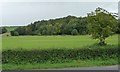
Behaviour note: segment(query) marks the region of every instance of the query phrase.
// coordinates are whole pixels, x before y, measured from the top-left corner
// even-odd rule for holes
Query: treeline
[[[68,16],[63,18],[53,19],[47,20],[37,21],[28,25],[28,26],[19,27],[13,31],[11,31],[11,34],[14,35],[83,35],[88,34],[87,23],[87,18],[85,17],[81,17],[69,16],[71,15]]]
[[[87,22],[91,20],[88,20],[89,15],[86,17],[78,17],[69,15],[69,16],[61,18],[53,19],[46,20],[36,21],[35,22],[30,24],[26,26],[19,27],[16,29],[12,31],[11,30],[11,34],[12,36],[25,35],[84,35],[89,33],[88,26],[90,25],[87,25],[91,22]],[[118,30],[114,32],[116,33],[120,33],[120,24],[118,23],[117,27],[114,27]],[[109,18],[110,15],[107,15],[107,13],[103,15],[109,16],[107,17]],[[105,23],[106,21],[106,20],[102,20],[105,22],[99,22],[101,23]],[[95,22],[98,21],[98,22],[101,20],[95,20],[94,18]],[[98,16],[98,17],[102,17],[100,16],[102,15]],[[96,19],[100,19],[102,18],[98,18]],[[108,22],[109,20],[107,18],[107,20]],[[102,10],[102,9],[101,7],[100,10]],[[118,21],[117,18],[116,21]],[[102,12],[104,13],[106,12]],[[103,10],[104,11],[104,8]]]

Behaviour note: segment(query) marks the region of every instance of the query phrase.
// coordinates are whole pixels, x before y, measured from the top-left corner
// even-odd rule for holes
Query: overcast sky
[[[82,16],[86,16],[87,14],[88,13],[95,10],[95,8],[100,7],[101,7],[109,11],[110,12],[114,12],[118,13],[118,3],[116,2],[5,2],[7,3],[2,3],[2,26],[15,26],[19,25],[19,26],[23,25],[27,25],[31,23],[32,22],[39,20],[47,19],[51,19],[63,17],[70,15],[76,16],[78,17]]]

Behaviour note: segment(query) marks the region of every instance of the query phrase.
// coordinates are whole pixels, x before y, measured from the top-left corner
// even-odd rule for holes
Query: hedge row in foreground
[[[90,59],[94,59],[98,58],[102,59],[117,58],[118,56],[118,48],[92,48],[94,49],[90,48],[91,49],[87,48],[83,48],[85,49],[48,49],[44,50],[46,49],[42,50],[22,50],[24,49],[18,50],[11,50],[3,51],[2,54],[2,62],[3,64],[10,63],[20,64],[31,63],[43,63],[47,62],[56,63],[66,62],[72,60],[76,60],[80,59],[81,60]]]

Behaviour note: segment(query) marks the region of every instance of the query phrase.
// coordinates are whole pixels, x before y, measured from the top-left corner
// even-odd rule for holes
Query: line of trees
[[[19,27],[13,31],[11,31],[11,35],[15,36],[22,35],[83,35],[88,34],[89,30],[88,26],[91,25],[88,23],[90,23],[89,19],[90,20],[89,16],[90,18],[89,14],[87,17],[77,17],[69,15],[69,16],[61,18],[53,19],[46,20],[36,21],[35,22],[30,24],[26,26]],[[102,15],[104,19],[104,15],[107,19],[107,16],[109,19],[109,15],[106,13],[101,13],[101,15],[100,14],[98,15],[93,15],[97,18],[100,19],[101,16]],[[117,31],[115,31],[116,33],[120,33],[119,27]],[[102,20],[100,21],[104,21],[104,22],[100,22],[102,23],[106,23],[105,22],[105,21],[106,20]],[[111,20],[106,19],[107,20],[106,22]],[[95,25],[98,25],[96,21]],[[112,25],[114,25],[113,23]],[[115,28],[117,28],[116,26]],[[111,16],[112,18],[112,15]],[[117,19],[116,20],[117,22]],[[104,24],[103,25],[104,27]]]

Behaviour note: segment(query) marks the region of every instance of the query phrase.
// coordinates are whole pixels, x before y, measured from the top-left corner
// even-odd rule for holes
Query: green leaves
[[[118,49],[116,48],[84,48],[82,49],[51,49],[35,50],[11,50],[3,51],[2,54],[2,63],[4,64],[8,63],[19,64],[24,64],[31,63],[29,64],[36,63],[44,63],[49,61],[51,63],[58,63],[69,62],[71,60],[81,60],[94,59],[99,58],[103,59],[112,58],[116,58],[118,57],[117,52],[118,54]]]
[[[101,45],[102,41],[104,45],[105,41],[104,43],[105,39],[106,38],[110,36],[116,32],[117,28],[117,19],[115,19],[112,15],[107,12],[107,14],[105,10],[101,8],[97,8],[95,11],[95,13],[92,12],[90,17],[90,15],[89,14],[87,19],[88,23],[88,26],[89,32],[92,36],[94,39],[98,39],[101,41],[99,42]]]
[[[79,34],[77,30],[78,29],[73,29],[71,33],[73,35],[78,35]]]

